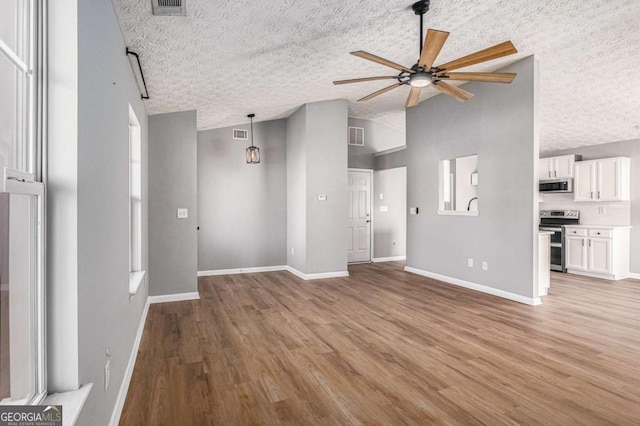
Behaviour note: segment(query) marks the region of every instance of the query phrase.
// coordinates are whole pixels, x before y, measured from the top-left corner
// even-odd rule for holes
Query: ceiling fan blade
[[[462,102],[467,100],[474,96],[473,94],[464,90],[460,88],[449,84],[442,81],[438,81],[433,84],[434,87],[443,93],[448,95]]]
[[[511,83],[517,74],[515,73],[483,73],[477,72],[463,73],[465,72],[457,73],[456,72],[450,73],[445,73],[435,76],[439,79],[448,80],[473,81],[489,82],[500,83]]]
[[[418,65],[422,67],[426,70],[428,70],[432,67],[435,60],[441,50],[449,35],[449,32],[440,31],[431,29],[428,29],[426,34],[424,43]]]
[[[377,56],[363,51],[357,51],[353,52],[349,52],[353,55],[384,65],[393,68],[397,70],[406,72],[411,73],[415,73],[415,71],[393,62]]]
[[[511,41],[506,41],[499,44],[455,60],[438,66],[436,67],[443,71],[449,71],[465,67],[483,62],[516,53],[518,52]]]
[[[364,97],[360,99],[357,100],[360,101],[366,101],[371,99],[377,96],[399,87],[406,83],[400,82],[382,89]]]
[[[376,77],[358,78],[354,79],[342,80],[334,81],[333,84],[336,85],[355,83],[379,80],[391,79],[395,79],[398,77],[394,76],[378,76]]]
[[[406,103],[405,102],[405,107],[408,108],[415,106],[418,104],[421,91],[422,87],[412,87],[408,96]]]

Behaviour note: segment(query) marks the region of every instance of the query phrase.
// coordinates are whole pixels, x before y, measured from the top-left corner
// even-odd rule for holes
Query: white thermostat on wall
[[[184,219],[188,218],[188,209],[186,208],[178,208],[177,211],[177,218],[180,219]]]
[[[325,195],[318,195],[318,200],[321,201],[325,201],[327,200],[327,196]]]

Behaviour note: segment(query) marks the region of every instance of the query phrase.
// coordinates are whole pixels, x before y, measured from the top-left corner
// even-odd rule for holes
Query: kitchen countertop
[[[575,225],[572,224],[568,225],[563,225],[567,228],[583,228],[604,229],[629,229],[633,227],[629,225],[595,225],[583,224]]]

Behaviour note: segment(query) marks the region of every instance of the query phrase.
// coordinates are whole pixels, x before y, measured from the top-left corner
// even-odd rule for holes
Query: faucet
[[[467,211],[470,211],[470,207],[473,200],[477,200],[479,198],[477,197],[473,197],[469,202],[468,204]]]

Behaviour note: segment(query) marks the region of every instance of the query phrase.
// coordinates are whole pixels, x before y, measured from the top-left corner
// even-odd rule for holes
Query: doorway
[[[372,229],[372,204],[371,199],[372,193],[373,171],[365,169],[348,169],[348,225],[347,229],[348,249],[348,263],[353,263],[372,262],[372,257],[371,231]]]

